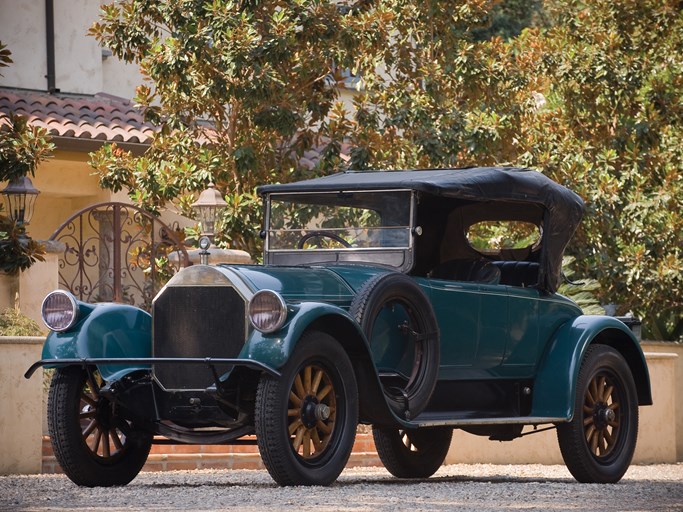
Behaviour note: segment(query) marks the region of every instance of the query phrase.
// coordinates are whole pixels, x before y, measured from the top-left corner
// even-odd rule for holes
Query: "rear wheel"
[[[353,368],[346,353],[336,340],[326,333],[311,331],[302,336],[294,352],[284,367],[280,378],[263,375],[258,385],[255,414],[255,425],[258,445],[264,464],[272,477],[279,485],[328,485],[336,479],[344,468],[352,450],[358,418],[358,393]]]
[[[444,462],[451,444],[453,429],[447,427],[423,428],[414,430],[391,428],[380,428],[373,425],[373,436],[378,454],[385,468],[393,475],[400,478],[426,478],[434,474]]]
[[[613,483],[619,481],[629,467],[636,446],[638,425],[638,408],[635,384],[629,367],[621,354],[611,347],[595,344],[587,350],[579,373],[574,416],[571,422],[559,425],[557,431],[561,452],[567,468],[580,483]]]
[[[48,397],[48,427],[54,453],[65,474],[76,484],[89,487],[125,485],[135,478],[145,463],[151,447],[152,435],[137,428],[128,420],[121,416],[117,407],[99,394],[101,379],[97,370],[89,373],[80,367],[67,367],[56,370],[53,376]]]

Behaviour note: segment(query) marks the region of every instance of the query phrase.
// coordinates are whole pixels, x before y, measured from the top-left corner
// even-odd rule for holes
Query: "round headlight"
[[[49,329],[60,332],[70,328],[78,321],[78,306],[74,297],[68,292],[61,290],[57,290],[48,294],[43,301],[41,311],[41,315],[44,322]]]
[[[258,330],[264,333],[269,333],[278,330],[285,322],[287,315],[287,307],[282,297],[276,292],[269,290],[261,290],[254,295],[249,305],[249,318],[253,326]]]

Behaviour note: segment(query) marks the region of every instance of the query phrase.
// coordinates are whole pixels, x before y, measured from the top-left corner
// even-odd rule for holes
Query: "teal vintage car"
[[[584,315],[575,303],[559,294],[562,254],[582,218],[583,202],[577,195],[532,169],[481,168],[342,173],[295,183],[262,186],[259,190],[264,202],[264,265],[195,265],[179,271],[155,297],[151,314],[124,304],[84,304],[62,289],[50,293],[43,302],[43,319],[50,329],[41,358],[26,374],[41,366],[56,368],[49,392],[48,423],[55,454],[67,476],[81,486],[122,485],[132,481],[145,463],[152,443],[232,444],[255,439],[267,470],[279,485],[326,485],[334,481],[347,463],[359,423],[371,425],[378,454],[389,472],[400,478],[429,478],[444,462],[455,428],[503,442],[520,437],[525,426],[555,428],[566,465],[579,482],[618,482],[629,466],[636,446],[639,406],[652,404],[648,370],[638,342],[638,320]]]

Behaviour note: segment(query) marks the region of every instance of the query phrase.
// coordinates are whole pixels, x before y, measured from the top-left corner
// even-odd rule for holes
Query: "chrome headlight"
[[[72,294],[62,290],[55,290],[47,295],[43,301],[41,309],[41,314],[43,321],[49,329],[59,332],[67,330],[73,326],[78,321],[78,306],[76,300]]]
[[[261,290],[255,294],[249,304],[248,313],[251,324],[258,330],[264,333],[270,333],[279,329],[285,322],[287,315],[287,307],[282,297],[276,292],[269,290]]]

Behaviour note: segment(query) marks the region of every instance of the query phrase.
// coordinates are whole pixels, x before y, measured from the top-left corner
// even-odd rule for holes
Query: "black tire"
[[[310,331],[303,335],[290,358],[283,368],[281,378],[276,378],[264,374],[260,380],[257,391],[255,411],[255,428],[259,450],[265,466],[272,477],[280,485],[328,485],[334,482],[346,465],[353,446],[358,419],[358,394],[354,371],[348,356],[339,343],[327,333]]]
[[[66,475],[76,484],[89,487],[125,485],[134,479],[145,464],[151,447],[152,435],[136,428],[128,421],[119,416],[115,406],[105,398],[99,395],[99,377],[96,371],[90,379],[86,371],[80,367],[67,367],[55,370],[49,391],[47,416],[49,432],[55,456]]]
[[[423,428],[414,430],[391,428],[382,428],[373,426],[373,437],[379,457],[386,469],[393,475],[399,478],[427,478],[434,474],[442,465],[448,453],[452,439],[453,429],[448,427]]]
[[[389,405],[398,416],[410,420],[420,414],[428,404],[437,381],[440,361],[439,330],[436,318],[428,299],[420,287],[411,277],[398,273],[386,273],[373,277],[362,286],[351,304],[350,313],[359,324],[372,346],[381,342],[377,338],[395,336],[413,336],[414,346],[410,371],[400,383],[390,380],[383,380],[383,389]],[[396,335],[390,332],[374,333],[376,321],[385,308],[391,308],[392,313],[397,310],[408,317],[406,323],[396,325]]]
[[[614,483],[620,480],[630,465],[636,445],[638,428],[638,406],[635,384],[629,367],[621,354],[611,347],[603,345],[593,345],[587,350],[579,372],[574,417],[570,422],[559,425],[557,429],[558,441],[565,464],[577,481],[584,483]]]

